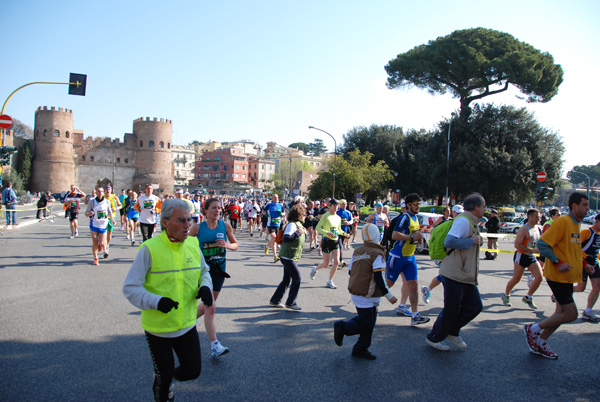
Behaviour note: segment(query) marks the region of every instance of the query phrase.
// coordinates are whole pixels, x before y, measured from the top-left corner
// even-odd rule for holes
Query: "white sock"
[[[535,323],[537,324],[533,324],[531,328],[531,331],[538,334],[541,332],[541,327],[540,329],[539,324]]]
[[[587,308],[583,311],[587,314],[589,314],[593,311],[592,310],[591,308]]]

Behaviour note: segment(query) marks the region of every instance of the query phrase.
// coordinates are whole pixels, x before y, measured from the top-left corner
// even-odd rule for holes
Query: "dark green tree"
[[[310,149],[310,154],[314,156],[320,156],[327,151],[327,147],[323,144],[323,140],[319,139],[320,138],[315,138],[313,143],[308,144],[308,145]]]
[[[536,176],[539,171],[544,171],[548,174],[547,185],[554,188],[560,179],[565,148],[559,136],[540,125],[532,114],[525,109],[508,106],[497,107],[491,104],[483,106],[476,104],[469,122],[456,117],[452,120],[449,183],[450,192],[460,199],[472,192],[476,191],[483,194],[489,205],[531,200],[538,185]],[[448,121],[439,124],[439,130],[432,138],[428,153],[429,157],[428,166],[432,176],[432,185],[439,189],[437,194],[444,194],[445,188]]]
[[[583,184],[587,186],[588,182],[586,175],[590,177],[590,186],[596,186],[600,181],[600,162],[596,165],[580,165],[574,166],[568,173],[567,171],[567,176],[572,184]]]
[[[484,28],[473,28],[455,31],[448,35],[419,46],[399,55],[385,66],[388,77],[387,86],[391,89],[409,86],[425,89],[432,94],[444,94],[448,92],[460,100],[461,117],[466,118],[470,115],[470,103],[484,97],[505,91],[512,85],[516,87],[527,96],[527,102],[548,102],[556,95],[563,80],[563,71],[561,66],[554,63],[554,59],[549,53],[540,51],[506,33]]]
[[[373,125],[369,127],[356,127],[348,131],[344,136],[344,142],[341,149],[345,157],[355,149],[373,154],[372,162],[384,161],[392,173],[398,173],[398,176],[392,176],[388,184],[389,189],[396,188],[401,189],[401,195],[416,192],[422,196],[429,197],[437,196],[439,190],[432,185],[431,172],[428,157],[428,149],[432,134],[423,130],[419,131],[411,130],[405,134],[401,128],[387,125],[383,126]]]
[[[17,154],[16,169],[21,178],[22,184],[24,189],[26,190],[30,189],[30,182],[32,171],[32,153],[30,141],[26,140],[21,148]]]
[[[310,152],[310,148],[308,144],[301,142],[297,142],[289,145],[288,144],[288,148],[296,148],[304,152],[304,154],[308,155]]]

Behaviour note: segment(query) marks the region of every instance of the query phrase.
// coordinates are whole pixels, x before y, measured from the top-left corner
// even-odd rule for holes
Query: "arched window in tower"
[[[54,130],[54,135],[55,137],[59,137],[60,135],[60,131],[58,130]]]
[[[68,131],[65,132],[65,137],[68,138],[70,138],[70,132]]]
[[[38,138],[39,136],[39,131],[40,130],[36,129],[34,135],[34,139]]]
[[[47,131],[48,130],[44,129],[43,134],[44,137],[48,136],[47,135]]]
[[[90,156],[90,161],[93,162],[94,160],[94,156]]]
[[[140,143],[139,147],[142,148],[143,146],[143,141],[140,141]]]
[[[81,161],[85,161],[85,155],[82,155],[81,157]]]
[[[155,141],[151,140],[149,141],[149,145],[147,145],[151,148],[154,148],[154,142]]]
[[[170,149],[171,147],[170,148],[170,143],[167,143],[167,148]]]
[[[116,158],[116,163],[120,163],[121,161],[121,159],[120,158]]]
[[[159,148],[162,148],[160,149],[164,148],[164,143],[165,142],[161,141],[159,143]]]

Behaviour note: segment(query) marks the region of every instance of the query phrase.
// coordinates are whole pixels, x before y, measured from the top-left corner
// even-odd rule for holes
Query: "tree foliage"
[[[475,105],[471,118],[467,121],[457,118],[452,119],[449,184],[450,192],[456,195],[459,199],[475,191],[482,193],[489,204],[498,204],[528,200],[532,199],[538,183],[536,178],[538,171],[545,171],[548,176],[546,183],[551,187],[559,183],[565,149],[560,137],[555,133],[541,127],[533,115],[524,108],[516,108],[512,106],[497,107],[490,104],[485,106]],[[445,186],[448,122],[442,122],[430,145],[430,157],[429,166],[432,171],[432,183],[441,191]]]
[[[32,171],[32,161],[33,157],[32,152],[31,145],[29,140],[27,140],[17,154],[16,169],[18,174],[21,178],[23,189],[30,189],[30,183]]]
[[[320,156],[327,151],[327,147],[323,144],[323,140],[319,139],[320,138],[315,138],[313,143],[308,144],[308,145],[310,149],[310,155],[316,156]]]
[[[596,165],[582,165],[574,166],[568,173],[567,171],[567,176],[572,184],[579,185],[579,184],[588,185],[588,179],[585,175],[589,176],[591,186],[597,186],[600,182],[600,162]]]
[[[526,95],[528,102],[547,102],[555,96],[563,79],[563,71],[561,65],[555,64],[553,58],[548,52],[541,52],[529,44],[519,41],[510,34],[480,27],[455,31],[448,35],[419,46],[399,55],[385,66],[388,77],[387,86],[391,89],[413,85],[426,90],[432,94],[442,94],[449,92],[455,97],[460,99],[461,117],[466,118],[470,115],[470,102],[507,90],[509,85],[513,85]]]
[[[288,148],[296,148],[304,152],[304,154],[308,155],[310,153],[310,149],[309,145],[303,142],[297,142],[289,145],[288,144]]]
[[[362,152],[358,150],[354,150],[343,156],[336,158],[335,174],[335,198],[343,198],[349,201],[356,201],[356,194],[361,193],[367,201],[386,197],[389,190],[388,184],[392,177],[392,173],[384,161],[371,162],[373,155],[369,152]],[[317,178],[312,184],[309,189],[309,195],[311,199],[318,199],[332,194],[333,180],[333,158],[329,158],[328,162],[329,166],[329,170],[320,172]]]
[[[341,148],[342,153],[346,156],[355,149],[373,154],[373,162],[384,161],[390,169],[392,175],[388,183],[388,188],[399,188],[402,195],[414,192],[427,197],[437,196],[437,189],[431,187],[431,173],[427,165],[427,155],[431,134],[424,131],[411,130],[405,134],[401,128],[387,125],[383,126],[372,125],[368,127],[356,127],[348,131],[344,136],[344,142]],[[397,177],[392,173],[398,173]]]
[[[13,119],[12,118],[13,122],[11,129],[13,132],[14,137],[18,137],[26,139],[33,139],[33,131],[31,127],[25,124],[19,120],[14,118]]]

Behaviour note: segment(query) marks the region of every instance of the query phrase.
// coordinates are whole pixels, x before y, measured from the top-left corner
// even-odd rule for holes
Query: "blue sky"
[[[89,75],[86,97],[68,96],[66,86],[36,85],[21,90],[10,99],[4,112],[32,126],[37,106],[65,107],[74,110],[75,129],[83,129],[86,136],[120,138],[132,129],[133,120],[142,116],[173,119],[174,144],[213,140],[228,141],[248,139],[262,143],[273,140],[285,146],[296,141],[309,142],[319,137],[332,150],[332,138],[307,127],[311,124],[332,134],[340,145],[343,135],[353,127],[387,123],[409,129],[430,129],[460,106],[450,95],[432,96],[418,89],[387,90],[384,66],[398,54],[455,30],[481,26],[507,32],[541,50],[550,53],[565,71],[564,80],[555,99],[545,104],[528,104],[516,98],[513,92],[486,98],[486,102],[524,106],[533,111],[541,124],[561,135],[567,148],[565,170],[580,164],[598,164],[597,147],[600,143],[596,121],[600,48],[600,1],[423,1],[219,1],[66,1],[8,0],[3,6],[3,60],[0,66],[0,98],[3,102],[15,88],[34,81],[67,81],[70,71]]]

